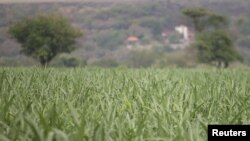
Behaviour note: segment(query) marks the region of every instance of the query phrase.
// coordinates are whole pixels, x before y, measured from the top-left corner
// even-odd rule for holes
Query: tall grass
[[[180,70],[176,69],[172,70],[156,70],[102,69],[93,68],[81,69],[63,69],[15,68],[0,68],[0,140],[5,141],[116,141],[203,141],[207,140],[207,124],[250,124],[250,70]]]

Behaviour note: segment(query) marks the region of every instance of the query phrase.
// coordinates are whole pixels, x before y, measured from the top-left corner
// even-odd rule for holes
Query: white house
[[[189,31],[187,26],[181,25],[176,27],[175,26],[175,31],[182,35],[183,35],[183,39],[186,41],[190,40],[189,39]]]

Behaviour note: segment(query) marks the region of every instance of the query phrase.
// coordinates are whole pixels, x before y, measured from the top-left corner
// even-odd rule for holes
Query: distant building
[[[140,41],[140,39],[134,36],[131,36],[127,38],[127,42],[130,43],[136,43]]]
[[[127,48],[130,49],[135,46],[139,45],[140,39],[138,37],[134,36],[129,36],[131,37],[128,37],[126,41],[127,45]]]
[[[176,27],[175,26],[175,31],[182,35],[183,35],[183,39],[186,41],[190,40],[189,39],[189,31],[187,26],[181,25]]]
[[[164,39],[166,44],[168,44],[174,49],[183,49],[191,45],[192,43],[195,35],[191,31],[190,32],[188,27],[184,25],[179,25],[181,26],[176,26],[175,28],[171,30],[167,29],[163,31],[161,35]]]

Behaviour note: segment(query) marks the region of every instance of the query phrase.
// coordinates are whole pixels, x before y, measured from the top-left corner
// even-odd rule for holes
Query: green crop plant
[[[220,70],[214,69],[210,70],[192,69],[123,69],[119,68],[115,69],[85,68],[66,69],[40,68],[0,68],[0,141],[207,141],[207,124],[250,124],[250,70]]]

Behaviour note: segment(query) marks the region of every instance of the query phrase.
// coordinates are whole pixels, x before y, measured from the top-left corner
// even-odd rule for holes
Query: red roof
[[[131,36],[127,38],[127,41],[130,42],[138,42],[139,40],[140,39],[134,36]]]

